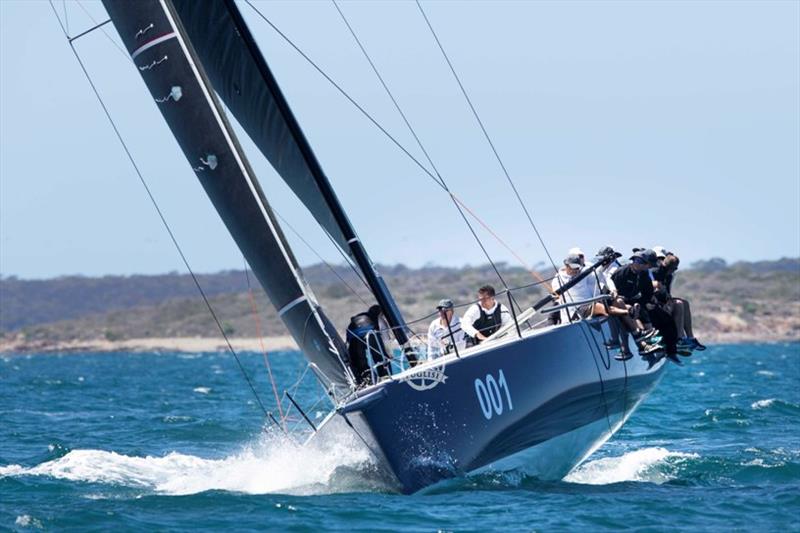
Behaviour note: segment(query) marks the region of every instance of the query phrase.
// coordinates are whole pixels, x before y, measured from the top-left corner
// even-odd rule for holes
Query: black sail
[[[214,88],[231,113],[282,178],[325,230],[331,235],[342,250],[349,251],[348,241],[319,188],[313,172],[321,170],[289,108],[274,78],[258,52],[251,48],[243,38],[243,32],[248,32],[234,3],[221,0],[202,1],[192,0],[171,0]],[[261,67],[256,63],[261,60]]]
[[[279,314],[306,357],[337,387],[347,387],[351,382],[345,362],[346,352],[337,333],[318,305],[306,283],[273,213],[242,150],[173,7],[169,0],[103,0],[104,5],[152,96],[211,201]]]
[[[358,238],[331,185],[288,104],[275,78],[261,53],[234,0],[171,0],[213,86],[229,110],[283,179],[342,250],[350,254],[364,274],[365,280],[382,308],[397,340],[402,345],[408,341],[405,324],[398,306]]]

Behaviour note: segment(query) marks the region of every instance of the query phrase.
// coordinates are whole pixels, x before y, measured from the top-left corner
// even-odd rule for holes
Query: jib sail
[[[234,0],[171,0],[213,86],[227,107],[282,178],[342,250],[352,255],[365,277],[367,283],[381,306],[400,344],[405,344],[407,339],[403,319],[391,295],[360,242],[329,181],[295,118],[272,73],[239,11]]]

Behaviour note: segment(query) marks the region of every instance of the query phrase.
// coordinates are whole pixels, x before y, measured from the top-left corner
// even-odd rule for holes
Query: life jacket
[[[480,304],[476,304],[478,307],[480,312],[480,316],[477,320],[473,322],[472,326],[486,337],[490,336],[500,329],[502,322],[502,312],[501,305],[498,303],[495,310],[490,316]],[[480,339],[475,339],[475,343],[479,343]]]

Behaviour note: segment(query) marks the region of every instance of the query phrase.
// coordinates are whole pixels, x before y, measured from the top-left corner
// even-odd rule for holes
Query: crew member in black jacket
[[[379,379],[390,375],[390,361],[385,356],[387,352],[380,331],[380,316],[382,312],[381,307],[373,304],[366,312],[353,316],[348,326],[346,335],[348,352],[351,368],[358,385],[371,382],[370,365],[368,355],[372,358],[375,370]]]
[[[639,304],[639,317],[643,323],[650,324],[659,330],[662,336],[666,354],[671,360],[678,362],[677,355],[677,330],[671,316],[658,306],[653,304],[654,289],[649,275],[648,270],[657,266],[657,258],[655,252],[649,249],[637,251],[630,259],[631,263],[620,268],[611,276],[619,296],[623,297],[628,305]]]

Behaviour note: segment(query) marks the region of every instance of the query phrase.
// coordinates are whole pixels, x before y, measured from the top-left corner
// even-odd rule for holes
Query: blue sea
[[[671,365],[660,385],[613,439],[561,482],[543,482],[520,473],[490,473],[454,480],[425,493],[408,496],[392,493],[371,477],[370,456],[346,435],[334,447],[302,449],[273,428],[265,430],[265,417],[234,359],[227,353],[181,354],[163,353],[0,356],[0,530],[90,530],[471,531],[631,530],[636,531],[800,531],[800,344],[716,345],[687,359],[683,367]],[[263,354],[249,353],[239,355],[265,407],[280,416],[267,374]],[[298,353],[271,353],[269,362],[277,381],[286,388],[302,377],[303,365]],[[297,397],[307,408],[316,396],[315,384],[306,376],[298,382]],[[312,419],[324,416],[323,404],[308,409]],[[305,423],[294,414],[288,424],[303,431]]]

